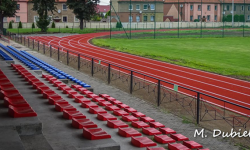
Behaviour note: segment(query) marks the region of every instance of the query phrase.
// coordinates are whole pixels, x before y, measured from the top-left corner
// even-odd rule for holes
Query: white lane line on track
[[[102,55],[108,57],[112,59],[115,59],[126,62],[127,63],[134,64],[132,65],[137,65],[141,67],[149,68],[149,69],[157,71],[168,74],[175,76],[179,76],[178,77],[193,81],[204,84],[209,85],[214,87],[219,88],[230,91],[236,93],[241,94],[246,96],[250,96],[249,94],[247,94],[236,91],[225,88],[211,84],[196,80],[189,78],[174,74],[167,72],[152,68],[141,65],[127,61],[120,59],[119,59],[105,55]],[[72,44],[70,42],[74,39],[70,39],[72,40],[69,40],[68,45],[69,43],[72,47]],[[95,53],[87,50],[86,50],[84,50],[92,53]],[[74,47],[78,49],[80,48]]]
[[[235,101],[243,104],[250,105],[249,103],[246,103],[235,99],[231,98],[218,94],[208,91],[206,91],[206,90],[195,87],[185,84],[178,82],[176,82],[180,85],[184,85],[186,87],[190,87],[194,89],[197,89],[201,91],[205,91],[206,93],[210,93],[215,95],[229,99],[233,101]],[[152,76],[156,76],[154,77],[159,78],[159,76],[151,74],[151,73],[146,73],[149,74]],[[130,67],[129,67],[121,65],[121,66],[125,67],[129,69],[135,69]],[[119,65],[121,64],[118,64],[114,62],[113,64]],[[71,45],[72,47],[76,47],[74,46],[69,43],[69,45]],[[141,72],[145,73],[147,72],[142,71]],[[174,81],[170,79],[169,79],[167,80]],[[63,47],[65,46],[59,45]],[[82,54],[84,53],[79,52]],[[162,78],[165,79],[166,81],[166,78]],[[92,55],[87,55],[90,56]],[[137,70],[136,68],[135,70]]]

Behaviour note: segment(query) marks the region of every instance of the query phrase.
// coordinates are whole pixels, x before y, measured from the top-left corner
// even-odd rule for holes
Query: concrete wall
[[[154,28],[154,22],[142,22],[136,23],[138,22],[133,22],[132,21],[131,26],[133,28],[140,28],[144,29],[149,28]],[[178,28],[178,22],[156,22],[156,28]],[[87,22],[86,25],[87,28],[108,28],[110,27],[109,23],[93,22]],[[179,27],[182,28],[197,28],[201,27],[201,22],[179,22]],[[223,22],[203,22],[202,25],[205,28],[210,28],[221,27],[223,26]],[[79,23],[56,23],[56,28],[64,28],[67,26],[70,28],[74,27],[75,28],[79,28]],[[33,23],[23,23],[23,28],[31,28],[32,24]],[[237,22],[233,25],[236,27],[241,27],[244,23],[242,22]],[[130,24],[128,22],[124,22],[122,23],[125,28],[129,28],[130,26]],[[230,22],[226,22],[225,21],[224,26],[230,26],[233,24]],[[18,27],[18,23],[13,23],[13,28],[17,28]],[[116,22],[112,22],[111,25],[113,29],[116,25]],[[250,26],[250,22],[245,22],[245,25],[247,25],[249,28]],[[4,23],[4,28],[6,28],[8,27],[8,23]]]

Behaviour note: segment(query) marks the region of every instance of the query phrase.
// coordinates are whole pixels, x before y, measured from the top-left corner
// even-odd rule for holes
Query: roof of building
[[[100,12],[105,13],[109,11],[110,9],[110,5],[99,5],[98,3],[97,8],[97,12]]]
[[[164,0],[131,0],[133,2],[164,2]],[[119,2],[129,2],[130,0],[119,0]]]
[[[205,3],[232,3],[232,0],[165,0],[164,3],[179,3],[177,2],[182,3],[202,3],[200,2]],[[244,2],[249,4],[250,2],[250,0],[234,0],[234,3],[244,3]]]

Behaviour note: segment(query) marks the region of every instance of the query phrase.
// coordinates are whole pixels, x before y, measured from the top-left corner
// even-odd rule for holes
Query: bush
[[[55,28],[55,23],[53,21],[52,24],[51,28]]]
[[[194,19],[194,22],[199,22],[199,19]]]
[[[232,22],[232,15],[227,15],[226,20],[226,22]]]
[[[237,15],[234,15],[234,20],[235,22],[239,22],[240,18],[239,19],[239,15],[235,14]]]
[[[32,26],[32,28],[35,28],[35,25],[33,21]]]
[[[116,27],[117,28],[122,28],[122,23],[121,22],[117,22]]]
[[[9,29],[10,29],[14,28],[12,26],[12,22],[10,20],[9,25]]]
[[[68,26],[65,27],[68,28]]]
[[[240,15],[239,18],[240,23],[241,22],[245,22],[245,16],[244,15]]]
[[[20,20],[18,27],[18,28],[22,28],[22,22]]]

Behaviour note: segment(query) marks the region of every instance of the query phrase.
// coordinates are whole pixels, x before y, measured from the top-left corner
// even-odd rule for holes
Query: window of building
[[[193,21],[193,15],[190,16],[190,21]]]
[[[17,4],[16,6],[16,10],[20,10],[20,4]]]
[[[153,4],[151,4],[150,7],[151,10],[155,10],[155,5]]]
[[[210,21],[210,15],[207,15],[207,21]]]
[[[75,15],[74,18],[74,22],[79,22],[79,21],[78,17],[77,19]]]
[[[217,9],[217,5],[215,5],[215,12]]]
[[[190,10],[193,10],[193,5],[190,5]]]
[[[250,20],[250,15],[248,15],[247,20]]]
[[[198,5],[198,11],[201,11],[201,5]]]
[[[211,6],[209,5],[207,5],[207,11],[210,11],[211,10]]]
[[[62,4],[62,10],[67,10],[67,5],[66,4]]]
[[[242,12],[244,9],[244,5],[242,5],[241,8]]]
[[[3,22],[7,22],[7,17],[3,17]]]
[[[136,10],[140,10],[140,5],[138,3],[136,6]]]
[[[136,16],[136,22],[140,22],[140,16]]]
[[[133,10],[133,5],[131,4],[129,4],[129,10]]]
[[[143,19],[143,21],[147,21],[147,16],[144,16]]]
[[[250,6],[248,6],[248,11],[250,11]]]
[[[229,11],[230,7],[231,6],[227,5],[226,10]]]
[[[38,18],[38,16],[34,16],[34,22],[38,21],[39,16]]]
[[[217,21],[217,15],[214,16],[214,21]]]
[[[148,10],[148,4],[144,4],[143,7],[144,10]]]
[[[151,16],[150,20],[153,21],[155,21],[155,16]]]
[[[133,16],[129,16],[129,22],[133,22]]]
[[[234,5],[234,11],[236,11],[236,5]]]
[[[198,15],[198,20],[201,20],[201,15]]]
[[[16,16],[16,22],[20,22],[20,16]]]
[[[63,21],[62,19],[63,22],[67,22],[67,16],[63,16]]]

